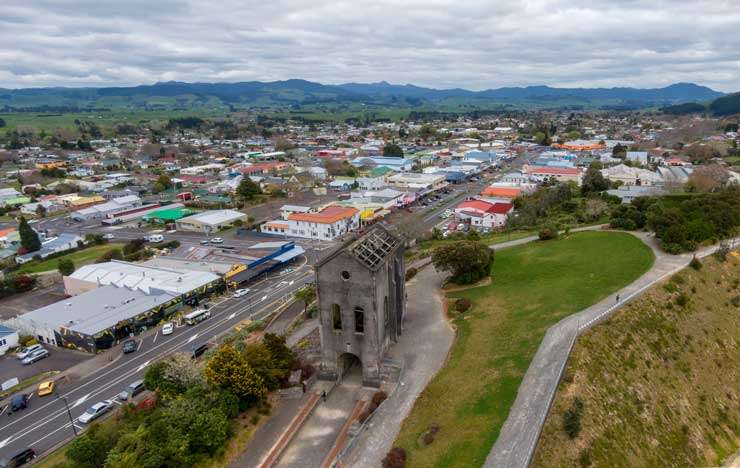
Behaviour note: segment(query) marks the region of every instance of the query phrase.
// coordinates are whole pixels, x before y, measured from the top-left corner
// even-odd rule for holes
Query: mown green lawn
[[[547,329],[562,318],[585,308],[635,280],[652,266],[654,259],[653,251],[631,234],[608,232],[579,232],[557,241],[535,242],[496,252],[490,285],[450,294],[450,303],[462,296],[474,302],[467,314],[453,318],[457,331],[457,339],[445,366],[421,394],[408,418],[404,422],[395,445],[405,448],[408,454],[408,466],[419,467],[481,466],[498,435],[516,396],[517,389]],[[420,443],[419,438],[433,423],[441,426],[433,443],[427,446]]]
[[[58,266],[58,262],[62,259],[68,259],[72,260],[76,268],[86,264],[92,263],[104,253],[110,249],[123,247],[122,243],[112,243],[87,248],[83,250],[76,251],[70,254],[50,259],[39,261],[32,261],[22,265],[17,271],[19,273],[38,273],[56,270]]]

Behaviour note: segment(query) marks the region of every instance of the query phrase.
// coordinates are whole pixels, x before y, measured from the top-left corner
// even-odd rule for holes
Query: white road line
[[[189,343],[195,340],[198,336],[197,332],[196,334],[192,336],[188,339],[186,343]]]
[[[156,340],[158,336],[159,331],[157,330],[155,333],[153,340],[153,343],[156,343]]]
[[[112,397],[114,398],[110,398],[110,399],[114,404],[121,405],[122,403],[118,401],[116,397]]]
[[[259,300],[261,301],[265,301],[263,300],[267,299],[268,296],[266,295],[264,296]]]
[[[35,394],[36,393],[31,392],[33,393],[28,394],[27,396],[27,400],[30,401],[31,399]]]
[[[137,372],[141,371],[142,370],[147,366],[149,365],[150,361],[149,359],[148,361],[147,361],[143,363],[137,368]]]
[[[5,406],[1,409],[0,410],[0,415],[2,415],[8,407],[7,405]]]
[[[234,313],[230,314],[227,320],[229,320],[233,319],[236,315],[235,311]]]
[[[12,439],[12,437],[9,437],[2,441],[0,441],[0,448],[2,448],[6,446]]]
[[[71,407],[72,408],[76,407],[82,404],[90,397],[90,393],[89,393],[84,396],[78,399]]]
[[[139,351],[143,343],[143,339],[138,341],[140,342],[139,343],[137,347],[137,352]]]

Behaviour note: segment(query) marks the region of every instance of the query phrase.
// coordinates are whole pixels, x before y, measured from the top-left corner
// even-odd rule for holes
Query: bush
[[[418,271],[415,267],[411,267],[407,269],[406,268],[405,280],[408,281],[412,279],[418,272]]]
[[[405,466],[407,456],[405,449],[399,447],[395,447],[390,450],[386,456],[382,461],[383,468],[404,468]]]
[[[694,256],[691,261],[690,260],[689,266],[695,270],[699,271],[702,267],[702,264],[700,260],[695,256]]]
[[[22,335],[20,336],[19,337],[19,345],[23,347],[26,347],[31,346],[35,344],[38,344],[38,341],[34,336],[30,335]]]
[[[721,242],[719,247],[715,253],[714,254],[715,258],[716,258],[721,262],[725,262],[730,251],[729,247],[727,243],[723,241],[724,242]]]
[[[377,408],[381,403],[387,399],[387,395],[384,391],[380,390],[374,393],[371,401],[376,407]]]
[[[689,299],[687,295],[682,292],[677,296],[675,301],[677,305],[683,307],[687,305],[689,301]]]
[[[58,263],[58,271],[64,276],[68,276],[72,274],[75,270],[75,266],[71,259],[60,259]]]
[[[467,311],[472,305],[472,304],[470,300],[466,298],[458,298],[455,302],[454,309],[459,313],[463,313]]]
[[[120,249],[114,248],[107,251],[95,260],[95,263],[103,263],[108,262],[114,259],[119,260],[123,260],[123,255]]]
[[[558,229],[551,225],[546,225],[541,228],[538,234],[539,240],[547,240],[556,239],[558,236]]]
[[[572,405],[563,415],[563,429],[571,439],[575,439],[581,431],[581,419],[583,408],[583,402],[577,397],[575,397]]]

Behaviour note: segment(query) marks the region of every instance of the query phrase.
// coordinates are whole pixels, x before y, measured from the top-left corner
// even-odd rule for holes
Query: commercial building
[[[388,177],[388,185],[395,188],[406,189],[417,189],[422,191],[422,194],[434,191],[444,187],[447,185],[445,175],[436,173],[429,174],[411,173],[406,173],[402,174],[396,174]]]
[[[102,219],[113,215],[118,212],[129,210],[142,205],[142,200],[136,195],[130,195],[122,197],[115,198],[107,202],[87,207],[76,211],[69,216],[76,221],[85,221],[95,219]]]
[[[183,218],[176,221],[176,226],[178,230],[208,233],[214,233],[220,230],[232,227],[236,221],[247,221],[247,215],[238,211],[227,209],[223,210],[210,210]]]
[[[289,213],[287,220],[281,220],[271,221],[263,224],[261,230],[266,233],[313,239],[332,240],[358,228],[360,220],[360,212],[356,208],[331,205],[315,213]]]
[[[581,185],[582,173],[581,169],[569,167],[543,166],[536,166],[524,165],[522,169],[522,173],[530,176],[536,180],[554,179],[558,181],[568,182],[571,181]]]
[[[14,348],[18,346],[19,342],[19,335],[17,331],[11,328],[1,325],[0,326],[0,356],[2,356],[9,350]]]
[[[167,223],[171,223],[193,214],[192,210],[183,207],[173,208],[169,208],[162,209],[143,215],[142,220],[146,222]]]

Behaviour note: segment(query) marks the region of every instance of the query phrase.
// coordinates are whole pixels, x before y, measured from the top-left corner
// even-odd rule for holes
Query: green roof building
[[[142,217],[142,220],[146,222],[169,223],[190,215],[194,213],[194,211],[186,208],[177,208],[175,209],[162,209],[146,215]]]

